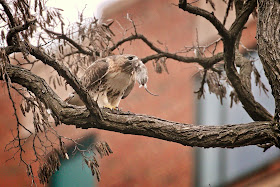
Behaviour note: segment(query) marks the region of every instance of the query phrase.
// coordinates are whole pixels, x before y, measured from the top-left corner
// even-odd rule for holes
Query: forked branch
[[[225,64],[225,68],[227,76],[236,92],[244,108],[253,120],[258,121],[268,121],[272,120],[272,115],[258,102],[254,98],[250,90],[243,84],[235,67],[235,57],[236,53],[235,45],[238,33],[242,32],[244,26],[247,22],[250,15],[256,6],[256,0],[248,1],[244,4],[242,9],[234,22],[228,31],[224,26],[214,15],[214,14],[200,8],[191,5],[184,0],[179,0],[179,8],[183,9],[183,10],[193,14],[201,16],[210,21],[215,27],[223,39],[222,38],[224,49],[224,54],[223,56]]]

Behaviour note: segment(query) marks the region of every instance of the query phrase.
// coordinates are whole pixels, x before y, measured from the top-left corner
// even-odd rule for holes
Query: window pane
[[[260,148],[256,146],[241,147],[243,148],[225,149],[213,148],[207,149],[197,148],[195,155],[197,168],[196,175],[196,186],[213,186],[222,185],[234,180],[270,162],[275,158],[280,156],[280,151],[276,148],[271,148],[265,152]],[[234,104],[233,108],[229,108],[230,103],[230,99],[224,100],[224,104],[222,107],[219,101],[214,94],[210,94],[207,92],[204,99],[197,101],[197,124],[202,125],[236,124],[252,122],[252,120],[243,108],[241,104]],[[252,75],[252,91],[256,100],[262,104],[267,110],[273,114],[275,106],[274,103],[274,99],[271,94],[270,87],[266,78],[260,61],[256,60],[255,64],[261,76],[261,79],[265,85],[269,90],[267,95],[256,86],[253,72]],[[257,53],[251,53],[250,56],[258,58]],[[206,86],[204,90],[209,90]]]
[[[72,153],[73,151],[73,147],[69,147],[68,150],[69,160],[65,159],[61,159],[61,166],[59,170],[52,176],[50,184],[51,187],[79,187],[84,186],[89,187],[94,186],[94,178],[92,175],[91,171],[85,163],[82,156],[78,151],[73,157]],[[87,138],[86,140],[81,143],[86,148],[93,142],[92,138]]]

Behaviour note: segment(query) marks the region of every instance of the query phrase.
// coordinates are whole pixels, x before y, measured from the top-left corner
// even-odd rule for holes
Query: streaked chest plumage
[[[118,93],[123,94],[123,93],[132,82],[134,83],[135,81],[135,73],[127,74],[129,73],[123,72],[111,72],[113,73],[108,73],[105,77],[104,83],[104,88],[108,89],[107,90],[107,94],[109,97],[112,96],[116,95]]]

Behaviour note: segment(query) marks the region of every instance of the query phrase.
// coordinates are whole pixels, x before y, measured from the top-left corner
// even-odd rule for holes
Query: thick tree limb
[[[229,79],[233,86],[237,94],[239,99],[242,103],[243,107],[253,120],[258,121],[268,121],[272,120],[272,117],[270,113],[259,103],[255,100],[253,95],[243,83],[240,78],[234,64],[235,58],[235,49],[234,45],[235,41],[233,40],[228,40],[224,45],[224,55],[225,67],[228,79]]]
[[[235,55],[234,45],[234,41],[231,41],[232,44],[230,44],[230,41],[226,41],[228,42],[224,47],[225,68],[226,70],[228,79],[230,80],[233,86],[234,87],[239,99],[242,103],[243,107],[253,120],[257,121],[272,120],[272,117],[270,113],[259,103],[255,100],[253,95],[252,94],[248,89],[242,82],[240,78],[234,65]]]
[[[280,40],[279,36],[280,28],[280,6],[279,1],[269,0],[264,1],[258,1],[258,26],[257,30],[258,48],[259,55],[265,71],[266,76],[268,79],[272,89],[272,93],[274,97],[275,101],[275,114],[274,119],[279,122],[280,120],[280,59],[280,50],[279,52]]]
[[[189,146],[208,147],[225,147],[229,148],[261,144],[270,144],[279,145],[278,139],[279,125],[268,122],[254,122],[245,124],[214,126],[202,126],[173,122],[145,115],[139,115],[118,111],[111,111],[103,108],[102,112],[103,120],[98,122],[93,118],[85,107],[78,107],[66,104],[54,92],[43,79],[33,74],[29,71],[20,67],[7,64],[6,71],[13,82],[20,84],[33,92],[52,112],[56,116],[66,125],[74,125],[80,128],[96,128],[128,134],[141,135],[160,139],[178,143]]]
[[[246,4],[240,12],[237,19],[241,22],[239,23],[234,22],[230,29],[231,33],[231,37],[224,41],[223,40],[224,46],[224,55],[225,67],[228,79],[229,79],[237,94],[239,99],[242,103],[243,107],[253,120],[257,121],[261,121],[272,120],[271,114],[259,103],[255,100],[253,95],[251,92],[241,80],[235,67],[235,61],[236,51],[235,44],[237,35],[242,31],[242,29],[247,21],[251,12],[254,10],[255,4],[255,0],[253,0]],[[239,31],[235,30],[239,27]]]

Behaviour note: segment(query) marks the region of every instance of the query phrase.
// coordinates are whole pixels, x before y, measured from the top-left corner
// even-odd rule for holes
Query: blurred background
[[[229,149],[212,148],[208,149],[187,147],[174,143],[141,136],[128,135],[95,129],[84,130],[69,126],[62,125],[57,127],[58,131],[64,135],[74,138],[83,137],[82,142],[86,146],[98,140],[107,141],[114,153],[107,157],[99,159],[101,175],[101,181],[97,182],[96,178],[92,176],[91,172],[83,162],[81,155],[71,156],[73,147],[67,144],[70,160],[63,160],[60,170],[54,174],[49,185],[50,187],[67,186],[193,186],[201,187],[213,186],[280,186],[280,153],[278,149],[272,148],[266,151],[256,146],[250,146],[241,148]],[[97,17],[101,22],[110,19],[116,20],[112,28],[117,40],[122,38],[123,28],[132,27],[127,18],[128,13],[137,25],[137,32],[143,34],[152,42],[168,47],[169,52],[176,52],[187,46],[195,45],[198,37],[200,45],[206,45],[218,39],[218,35],[213,26],[200,17],[191,15],[183,11],[176,6],[178,0],[102,0],[96,1],[84,0],[74,1],[50,0],[47,5],[64,9],[63,14],[66,22],[73,23],[78,19],[78,13],[83,11],[85,17]],[[161,74],[155,72],[152,62],[148,62],[149,78],[148,86],[151,91],[161,96],[155,97],[148,94],[142,89],[135,87],[130,96],[121,102],[120,108],[125,111],[129,111],[140,114],[145,114],[183,123],[189,123],[199,125],[212,125],[246,123],[252,121],[240,104],[235,104],[230,109],[230,98],[223,100],[223,106],[217,97],[207,91],[205,97],[198,101],[194,93],[200,85],[200,79],[196,76],[199,66],[195,64],[187,64],[167,59],[168,72],[163,70]],[[11,129],[15,129],[12,106],[5,88],[1,87],[0,96],[0,147],[1,151],[0,158],[0,186],[30,186],[31,180],[27,177],[25,169],[17,160],[5,161],[13,155],[9,152],[3,152],[5,146],[12,138]],[[256,49],[256,20],[251,18],[241,40],[247,48]],[[133,41],[132,43],[123,45],[124,53],[134,54],[142,58],[154,53],[140,41]],[[270,93],[266,94],[262,92],[255,86],[253,92],[256,99],[272,113],[274,112],[274,100]],[[43,64],[32,69],[47,80],[52,70],[48,70]],[[222,20],[227,5],[218,1],[219,7],[214,14]],[[261,63],[257,60],[258,67],[262,75],[263,80],[269,89],[269,84],[265,78]],[[61,88],[55,89],[63,99],[70,93]],[[204,1],[199,1],[195,4],[211,10],[210,5],[206,5]],[[257,53],[253,52],[243,54],[258,59]],[[232,12],[227,23],[229,26],[234,16]],[[28,125],[30,119],[22,117],[23,121]],[[223,46],[217,46],[217,51],[221,51]]]

